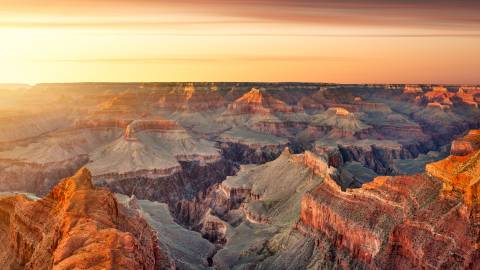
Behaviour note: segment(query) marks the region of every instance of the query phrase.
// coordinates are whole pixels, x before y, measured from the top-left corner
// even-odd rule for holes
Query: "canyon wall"
[[[92,185],[90,172],[85,169],[81,169],[73,176],[62,181],[44,198],[36,200],[30,199],[23,195],[1,196],[0,201],[0,213],[2,214],[0,260],[3,269],[70,269],[74,268],[91,269],[105,268],[120,269],[174,269],[170,260],[158,246],[156,234],[141,217],[118,204],[112,193],[103,189],[96,188]]]
[[[305,196],[302,201],[301,215],[297,228],[302,234],[317,240],[321,254],[325,256],[325,245],[335,250],[336,256],[323,262],[324,266],[372,269],[475,269],[479,261],[478,241],[480,236],[478,213],[478,174],[479,148],[473,153],[466,156],[451,156],[444,160],[427,165],[426,175],[378,177],[373,181],[364,185],[359,189],[354,189],[343,192],[327,177],[324,182]],[[463,140],[472,140],[477,131],[471,131]]]

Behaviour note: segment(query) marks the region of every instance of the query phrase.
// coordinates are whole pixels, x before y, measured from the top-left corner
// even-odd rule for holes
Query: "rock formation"
[[[437,178],[443,182],[442,192],[444,196],[463,199],[463,203],[470,209],[475,211],[480,210],[479,206],[480,200],[480,183],[479,179],[480,175],[480,130],[475,130],[469,132],[463,139],[455,140],[452,144],[452,156],[440,161],[426,165],[426,172],[433,177]],[[476,223],[480,224],[480,220],[475,220]]]
[[[451,154],[455,156],[464,156],[472,153],[480,148],[480,131],[478,130],[471,130],[467,135],[461,138],[457,139],[452,142],[451,149]]]
[[[341,192],[334,182],[325,177],[325,182],[309,193],[302,199],[302,210],[298,229],[310,237],[317,239],[323,261],[318,264],[327,267],[352,267],[366,269],[470,269],[479,262],[478,241],[479,237],[478,222],[478,190],[475,179],[478,179],[478,152],[465,156],[452,156],[442,161],[427,165],[427,175],[380,177],[358,189]],[[328,248],[336,251],[333,258],[328,259]],[[450,254],[455,254],[454,260]]]
[[[0,207],[2,215],[1,232],[0,264],[3,269],[70,269],[74,268],[89,269],[173,269],[173,265],[163,251],[159,249],[157,236],[149,226],[140,216],[118,204],[113,194],[106,190],[95,188],[91,181],[91,173],[86,169],[81,169],[73,176],[63,180],[44,198],[37,200],[30,199],[24,195],[4,196],[0,199]]]
[[[252,88],[251,90],[240,98],[236,100],[228,106],[227,110],[227,114],[265,114],[279,112],[292,112],[296,110],[295,108],[289,106],[285,103],[275,98],[270,95],[265,93],[261,90],[256,88]]]

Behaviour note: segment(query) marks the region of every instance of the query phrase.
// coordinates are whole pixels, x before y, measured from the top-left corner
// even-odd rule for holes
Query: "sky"
[[[0,83],[76,82],[95,81],[123,82],[128,81],[273,81],[333,82],[340,83],[411,83],[480,84],[480,1],[412,0],[343,0],[338,1],[326,0],[169,0],[0,0]]]

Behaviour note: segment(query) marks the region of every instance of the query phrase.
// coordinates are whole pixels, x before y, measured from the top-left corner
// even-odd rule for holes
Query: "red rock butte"
[[[293,112],[299,109],[292,107],[288,105],[284,102],[275,98],[261,90],[262,89],[252,88],[249,92],[245,94],[234,102],[228,106],[227,110],[229,114],[265,114],[279,112]]]

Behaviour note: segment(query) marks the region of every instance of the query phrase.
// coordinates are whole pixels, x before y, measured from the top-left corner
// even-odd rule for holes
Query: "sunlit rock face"
[[[328,180],[302,199],[301,224],[318,232],[333,241],[332,243],[336,249],[348,251],[353,260],[366,265],[373,263],[374,259],[387,244],[388,239],[386,237],[401,220],[417,209],[416,203],[423,204],[436,196],[439,188],[439,183],[429,180],[422,182],[416,178],[410,177],[380,177],[358,189],[345,192],[341,192],[334,182]]]
[[[317,239],[318,248],[324,261],[317,263],[326,267],[356,267],[364,269],[443,269],[447,268],[466,269],[474,267],[480,259],[477,247],[479,234],[478,225],[478,188],[475,179],[478,179],[478,153],[475,152],[465,156],[451,156],[441,161],[428,164],[424,175],[386,177],[379,177],[358,189],[341,192],[334,182],[326,178],[323,183],[303,197],[301,217],[297,228],[305,235]],[[471,131],[465,138],[471,140],[478,135],[478,131]],[[335,250],[334,258],[325,257],[331,248]],[[452,252],[456,256],[454,261],[451,256]]]
[[[479,107],[480,97],[480,88],[475,86],[463,86],[459,88],[457,94],[456,92],[456,97],[469,106],[474,107],[472,108],[477,108]]]
[[[480,130],[470,130],[467,135],[453,141],[451,147],[451,151],[450,151],[453,156],[464,156],[470,154],[479,149],[480,149]]]
[[[91,269],[107,268],[120,269],[173,269],[174,266],[164,252],[159,249],[157,236],[145,221],[137,214],[118,204],[113,194],[104,189],[98,189],[93,186],[90,172],[86,169],[81,169],[75,175],[60,182],[48,195],[41,199],[33,200],[23,195],[9,196],[1,196],[0,201],[2,220],[0,234],[1,241],[0,256],[1,269],[70,269],[74,268]]]
[[[435,102],[444,105],[452,105],[451,96],[452,98],[455,94],[451,92],[445,87],[439,86],[435,86],[429,91],[425,93],[425,97],[431,102]]]
[[[463,199],[463,203],[469,208],[477,211],[478,205],[480,201],[480,188],[478,180],[480,176],[480,133],[479,130],[470,131],[465,137],[455,140],[452,144],[452,156],[437,162],[426,165],[426,172],[430,175],[439,179],[443,182],[442,192],[446,197],[459,198]],[[478,218],[475,212],[473,218]],[[475,222],[480,223],[480,220],[475,220]]]
[[[279,100],[270,95],[263,92],[259,89],[253,88],[249,92],[245,94],[240,98],[236,100],[228,106],[227,111],[228,114],[263,114],[279,112],[292,112],[299,109],[287,105],[286,103]]]
[[[232,102],[222,114],[218,121],[229,127],[248,129],[260,133],[282,137],[293,137],[297,132],[305,127],[309,118],[302,112],[301,108],[294,105],[290,105],[283,101],[275,97],[265,89],[252,88],[249,92]]]

